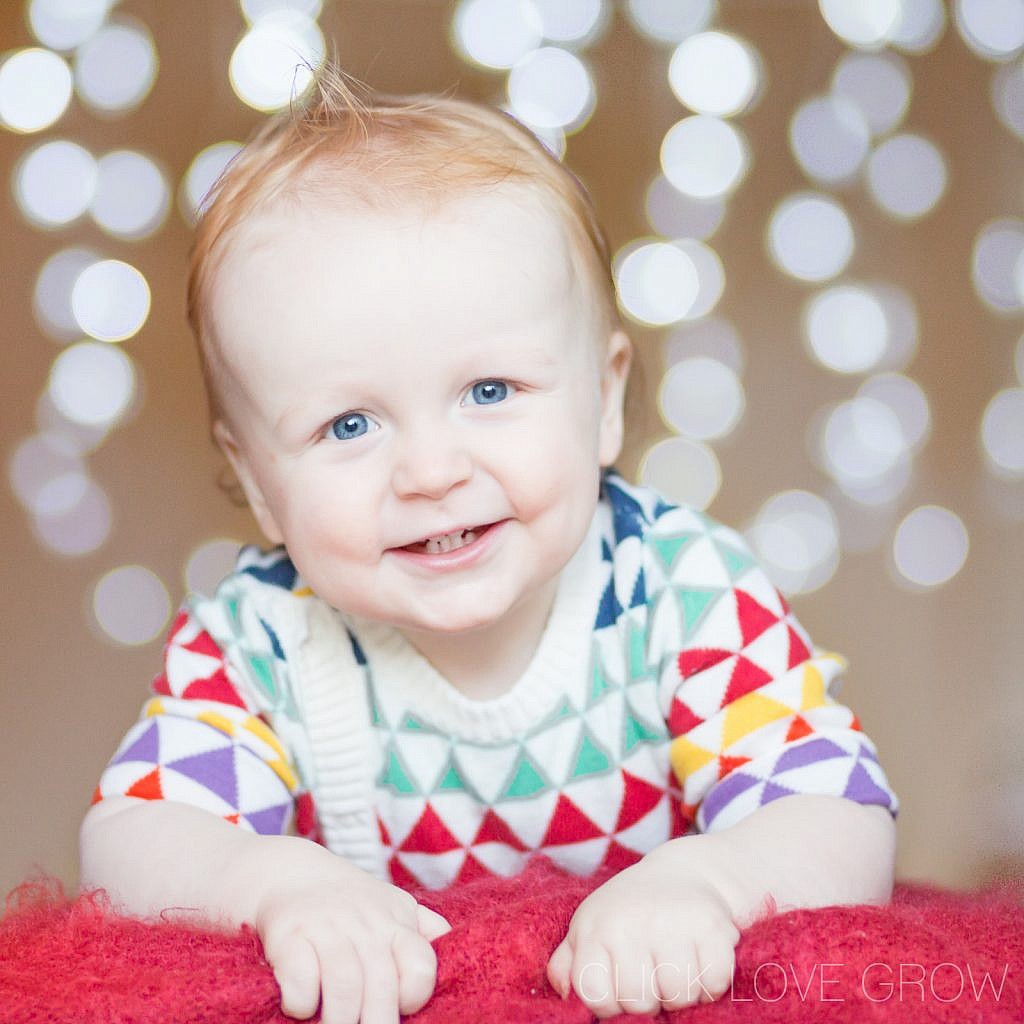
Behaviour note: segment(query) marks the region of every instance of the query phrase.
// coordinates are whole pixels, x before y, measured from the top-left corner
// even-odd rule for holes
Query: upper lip
[[[400,547],[405,547],[411,544],[421,543],[433,538],[437,538],[489,525],[494,521],[475,521],[477,522],[451,528],[446,528],[433,532],[422,534],[415,538],[402,544],[395,546]]]

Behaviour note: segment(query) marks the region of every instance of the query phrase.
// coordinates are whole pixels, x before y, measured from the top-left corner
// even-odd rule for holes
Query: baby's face
[[[379,213],[352,205],[340,209],[324,200],[270,210],[247,223],[233,240],[212,291],[211,317],[220,352],[229,370],[223,396],[228,422],[216,428],[267,538],[282,543],[313,592],[340,610],[409,629],[453,633],[487,627],[544,590],[581,544],[597,503],[600,469],[617,459],[621,443],[623,390],[629,366],[628,340],[616,332],[602,355],[559,221],[519,189],[504,185],[499,192],[453,199],[436,212]],[[457,529],[493,525],[458,554],[409,554],[402,546]]]

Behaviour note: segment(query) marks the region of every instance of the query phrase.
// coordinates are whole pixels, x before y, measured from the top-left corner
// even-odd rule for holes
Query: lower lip
[[[391,548],[389,553],[412,565],[420,565],[434,572],[444,572],[453,569],[460,569],[472,564],[484,556],[498,541],[512,519],[503,519],[486,528],[471,544],[467,544],[455,551],[444,551],[434,556],[422,551],[408,551],[403,548]]]
[[[507,525],[511,520],[505,519],[490,526],[472,542],[456,550],[437,554],[410,551],[402,548],[389,549],[389,553],[409,564],[422,567],[428,570],[441,572],[463,568],[477,562],[495,544]]]

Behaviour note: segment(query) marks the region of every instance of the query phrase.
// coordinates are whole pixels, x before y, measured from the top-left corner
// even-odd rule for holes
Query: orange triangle
[[[474,846],[486,842],[498,842],[507,845],[520,852],[525,852],[527,848],[511,829],[505,821],[496,815],[492,808],[488,809],[475,837],[470,845]]]
[[[630,827],[646,815],[659,804],[665,794],[663,789],[637,777],[623,769],[624,791],[618,818],[614,830],[618,832]]]
[[[718,780],[720,780],[730,773],[734,769],[747,763],[751,760],[750,757],[719,755],[718,760]]]
[[[233,813],[228,815],[223,816],[225,820],[232,824],[238,825],[240,816],[238,812]]]
[[[159,766],[134,783],[131,788],[126,791],[125,795],[147,799],[163,799]]]
[[[803,717],[799,715],[795,715],[784,739],[786,743],[803,737],[813,732],[813,730]]]
[[[90,806],[98,802],[103,799],[103,797],[99,785],[97,785],[92,795],[90,802]]]
[[[455,838],[428,802],[418,821],[399,848],[403,852],[439,853],[461,848],[462,844]]]
[[[850,729],[856,731],[862,731],[862,727],[857,716],[853,713],[851,722],[849,726]]]
[[[574,804],[563,792],[560,796],[541,846],[571,844],[603,836],[605,833]]]

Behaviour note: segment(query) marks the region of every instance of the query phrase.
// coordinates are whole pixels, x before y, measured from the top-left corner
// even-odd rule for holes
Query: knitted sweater
[[[172,625],[152,697],[101,775],[92,802],[116,794],[189,802],[257,833],[308,836],[385,881],[439,888],[483,874],[515,875],[534,850],[576,874],[627,866],[674,836],[729,827],[772,799],[799,793],[834,795],[899,811],[897,799],[854,713],[835,699],[844,661],[814,648],[785,601],[755,562],[739,534],[692,509],[672,504],[652,488],[630,484],[612,467],[602,473],[600,499],[585,540],[562,571],[545,631],[530,665],[507,693],[487,701],[465,698],[395,628],[334,610],[306,587],[284,549],[242,548],[235,569],[210,597],[190,596]]]

